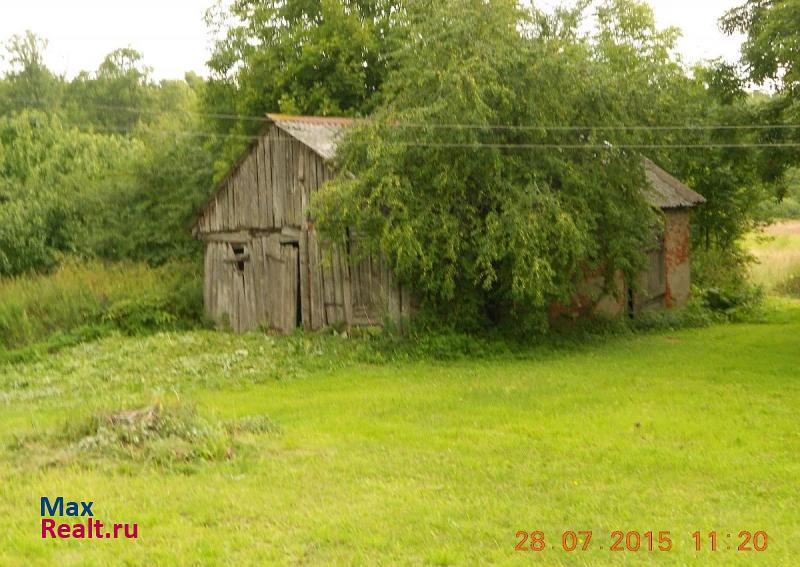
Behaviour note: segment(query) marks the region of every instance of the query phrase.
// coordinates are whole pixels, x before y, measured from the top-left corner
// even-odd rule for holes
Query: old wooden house
[[[330,164],[343,129],[352,123],[350,119],[270,115],[262,132],[218,186],[194,223],[193,234],[206,243],[204,298],[208,315],[240,332],[265,327],[288,333],[298,327],[313,330],[336,324],[349,325],[378,324],[387,317],[399,320],[412,314],[412,296],[396,282],[382,257],[359,254],[359,240],[350,234],[345,247],[330,246],[320,240],[307,213],[312,194],[335,174]],[[651,263],[635,293],[621,281],[622,288],[630,290],[626,296],[597,298],[597,282],[590,278],[577,299],[577,304],[590,303],[592,309],[610,314],[682,305],[689,296],[689,209],[705,200],[649,160],[644,161],[650,186],[642,190],[652,206],[663,211],[664,231],[658,245],[648,252]]]
[[[192,233],[206,243],[204,297],[207,312],[215,321],[226,322],[238,333],[264,326],[288,333],[300,326],[311,331],[336,324],[349,325],[378,324],[388,317],[398,320],[409,314],[412,308],[410,298],[396,282],[382,258],[359,253],[359,240],[351,235],[344,250],[321,242],[307,213],[311,195],[334,174],[330,164],[342,129],[351,123],[349,119],[269,115],[265,128],[219,185],[195,222]]]

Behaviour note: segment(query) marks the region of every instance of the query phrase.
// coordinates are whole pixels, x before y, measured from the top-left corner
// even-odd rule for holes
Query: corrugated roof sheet
[[[646,175],[651,187],[643,188],[642,192],[647,200],[652,206],[664,209],[671,208],[679,208],[692,207],[706,202],[705,198],[688,187],[647,158],[643,158]]]
[[[291,135],[325,159],[330,160],[335,156],[337,143],[344,128],[353,124],[354,119],[342,118],[301,116],[294,116],[278,114],[267,114],[268,118],[274,122],[278,127]]]
[[[344,118],[304,116],[295,116],[279,114],[267,114],[268,118],[280,128],[306,145],[326,160],[330,160],[335,156],[337,144],[341,137],[343,130],[354,123],[354,119]],[[662,209],[692,207],[705,202],[704,198],[648,159],[643,158],[646,175],[651,187],[643,188],[642,191],[646,199],[651,205]]]

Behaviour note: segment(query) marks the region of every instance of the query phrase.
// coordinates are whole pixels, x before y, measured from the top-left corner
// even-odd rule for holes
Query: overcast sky
[[[211,41],[204,20],[204,12],[215,0],[0,0],[0,41],[4,41],[12,35],[29,29],[50,41],[46,61],[53,70],[71,77],[81,70],[95,70],[105,54],[116,48],[131,46],[144,54],[146,64],[154,68],[155,78],[180,78],[189,69],[205,76]],[[717,19],[729,8],[741,4],[744,0],[652,0],[659,26],[678,26],[685,34],[678,47],[688,63],[703,59],[722,57],[732,61],[737,59],[741,38],[728,38],[718,30]],[[557,0],[539,0],[546,5]]]

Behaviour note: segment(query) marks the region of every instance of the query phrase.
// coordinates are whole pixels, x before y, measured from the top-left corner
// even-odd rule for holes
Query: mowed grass
[[[571,348],[533,348],[525,355],[473,360],[366,364],[353,357],[352,339],[274,339],[255,334],[239,337],[208,332],[111,339],[67,350],[42,361],[0,369],[0,565],[659,565],[796,565],[800,532],[800,303],[786,303],[765,322],[617,338]],[[244,434],[232,458],[170,467],[112,457],[58,462],[39,446],[11,448],[16,437],[56,430],[100,410],[140,407],[157,399],[193,403],[209,421],[268,415],[280,428],[280,433]],[[100,521],[139,522],[140,540],[41,541],[38,499],[44,495],[95,501],[94,512]],[[670,552],[609,552],[613,530],[670,531],[674,546]],[[740,530],[767,531],[770,545],[765,553],[735,551]],[[548,547],[540,553],[514,551],[518,530],[544,530]],[[591,550],[568,553],[560,548],[564,530],[593,530]],[[720,533],[720,550],[695,552],[692,531]]]
[[[763,286],[770,291],[794,275],[800,273],[800,221],[783,221],[766,228],[763,234],[751,235],[745,240],[745,245],[756,258],[757,262],[751,267],[751,277],[754,282]]]

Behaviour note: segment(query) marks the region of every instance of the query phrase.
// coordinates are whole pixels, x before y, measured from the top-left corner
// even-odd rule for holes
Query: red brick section
[[[689,217],[689,211],[682,209],[666,211],[665,236],[665,261],[666,285],[665,306],[669,308],[681,305],[686,301],[689,291],[689,248],[690,244]]]

